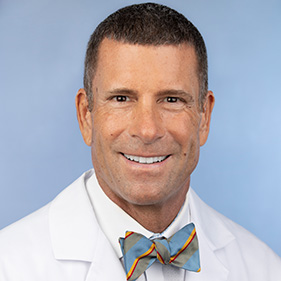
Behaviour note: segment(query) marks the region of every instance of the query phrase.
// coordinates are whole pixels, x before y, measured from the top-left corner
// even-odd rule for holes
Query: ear
[[[88,101],[86,93],[87,92],[83,89],[79,89],[78,93],[77,93],[75,101],[77,114],[77,117],[80,129],[81,132],[85,143],[89,146],[91,146],[92,138],[92,122],[91,113],[88,108]]]
[[[202,146],[206,143],[208,136],[209,133],[211,116],[215,101],[214,95],[212,91],[208,91],[207,95],[206,96],[201,114],[201,120],[199,132],[200,146]]]

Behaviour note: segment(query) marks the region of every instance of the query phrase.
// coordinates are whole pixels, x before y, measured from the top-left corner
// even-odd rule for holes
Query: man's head
[[[197,60],[197,70],[200,86],[199,103],[201,110],[208,88],[207,52],[204,41],[201,35],[194,25],[181,14],[170,8],[159,4],[151,3],[145,3],[125,7],[108,16],[104,21],[100,23],[92,35],[89,41],[85,59],[84,82],[84,87],[87,93],[89,104],[89,109],[92,109],[93,96],[92,89],[92,83],[98,63],[98,55],[101,42],[106,38],[115,40],[120,42],[132,44],[157,46],[164,45],[179,45],[184,43],[193,46],[195,49]]]
[[[189,187],[190,177],[198,162],[200,146],[206,142],[209,130],[211,113],[214,103],[213,93],[207,90],[207,67],[205,46],[199,33],[183,16],[168,8],[154,4],[144,4],[126,8],[109,17],[118,18],[118,24],[111,20],[108,28],[99,28],[108,36],[92,36],[87,53],[85,88],[79,90],[76,99],[77,113],[80,127],[85,143],[91,147],[93,165],[100,185],[108,197],[147,228],[153,231],[161,231],[172,221],[183,203]],[[153,224],[152,214],[159,216],[159,209],[165,210],[156,228]],[[122,31],[117,34],[112,32],[115,28]],[[88,98],[89,92],[93,93],[92,100]],[[154,28],[146,29],[149,22]],[[135,11],[132,16],[126,9]],[[184,28],[192,30],[191,35]],[[138,30],[132,23],[137,22]],[[180,21],[175,20],[174,16],[179,17]],[[170,29],[170,33],[166,34],[166,29]],[[151,39],[158,36],[157,41]],[[107,25],[106,20],[101,25]],[[198,60],[204,62],[198,65]],[[168,21],[173,27],[169,27]],[[100,38],[101,42],[94,38]],[[200,97],[203,92],[204,98]],[[161,25],[162,20],[165,24]]]

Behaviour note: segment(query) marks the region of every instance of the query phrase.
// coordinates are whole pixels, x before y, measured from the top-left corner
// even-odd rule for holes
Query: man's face
[[[146,205],[165,204],[169,200],[182,199],[187,191],[189,186],[190,176],[197,164],[199,156],[199,149],[206,141],[209,129],[209,122],[214,100],[211,91],[206,97],[205,112],[200,112],[198,103],[199,87],[196,56],[193,48],[187,45],[173,46],[144,46],[121,43],[113,40],[104,39],[100,47],[97,69],[93,81],[93,111],[86,114],[87,125],[85,130],[80,125],[84,139],[91,148],[93,165],[99,182],[107,196],[124,209],[133,205]]]

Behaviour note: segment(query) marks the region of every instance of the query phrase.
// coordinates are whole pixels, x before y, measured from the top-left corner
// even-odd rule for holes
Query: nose
[[[151,144],[160,139],[164,136],[165,132],[161,111],[157,108],[157,104],[152,101],[147,100],[139,100],[136,104],[133,110],[130,122],[129,123],[129,133],[131,137],[138,138],[145,144]]]

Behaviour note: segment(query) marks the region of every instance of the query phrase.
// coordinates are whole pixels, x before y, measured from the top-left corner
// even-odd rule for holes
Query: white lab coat
[[[34,213],[6,228],[0,232],[0,281],[107,281],[111,280],[118,281],[126,281],[125,273],[121,262],[97,223],[85,186],[85,179],[92,175],[92,170],[84,174],[72,184],[63,191],[50,203]],[[185,281],[274,281],[281,280],[281,259],[254,236],[238,225],[221,215],[201,201],[194,191],[190,189],[189,198],[191,221],[195,223],[199,241],[201,265],[202,269],[200,273],[187,272]]]

